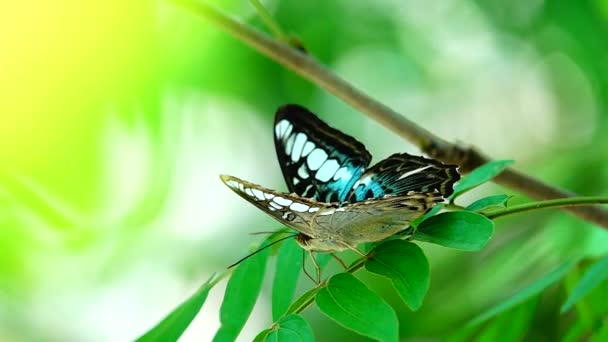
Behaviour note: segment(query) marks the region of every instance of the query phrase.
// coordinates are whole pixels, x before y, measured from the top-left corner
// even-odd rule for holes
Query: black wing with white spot
[[[305,108],[297,105],[284,105],[277,110],[274,129],[275,145],[280,166],[289,190],[301,196],[313,199],[322,202],[343,202],[347,197],[353,185],[363,173],[371,161],[371,156],[363,144],[351,137],[329,126]]]
[[[459,180],[460,176],[455,165],[447,165],[435,160],[402,153],[393,155],[376,164],[365,172],[353,186],[348,198],[348,202],[352,203],[370,199],[377,199],[386,195],[401,196],[408,194],[409,192],[422,193],[438,192],[441,196],[447,197],[453,193],[453,184]]]

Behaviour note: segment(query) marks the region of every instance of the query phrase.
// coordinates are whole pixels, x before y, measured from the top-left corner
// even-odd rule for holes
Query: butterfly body
[[[434,160],[402,153],[393,155],[370,167],[371,155],[359,141],[329,126],[303,107],[295,105],[285,105],[277,111],[274,129],[276,153],[290,193],[282,193],[230,176],[221,176],[222,181],[242,197],[278,221],[298,231],[297,242],[306,250],[317,252],[334,252],[352,248],[361,243],[379,241],[397,233],[408,227],[411,221],[421,216],[453,191],[452,186],[460,178],[455,166],[446,165]]]

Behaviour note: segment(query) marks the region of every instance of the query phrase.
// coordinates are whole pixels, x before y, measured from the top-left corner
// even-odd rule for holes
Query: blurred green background
[[[247,233],[278,228],[278,224],[233,194],[217,178],[222,172],[285,191],[272,141],[272,122],[275,109],[285,103],[302,103],[332,125],[364,142],[377,160],[399,151],[419,153],[414,147],[348,106],[191,14],[164,1],[126,1],[86,2],[62,0],[51,2],[30,1],[2,3],[0,15],[0,341],[116,341],[133,339],[152,326],[211,275],[246,254],[247,248],[260,239]],[[496,158],[516,160],[516,167],[552,183],[586,195],[607,195],[608,179],[608,0],[424,1],[298,1],[276,0],[264,2],[283,27],[300,39],[311,54],[340,75],[419,124],[449,140],[473,144]],[[608,232],[559,212],[543,211],[499,220],[496,234],[489,246],[480,253],[466,253],[423,244],[432,267],[431,288],[421,311],[411,314],[386,282],[363,272],[359,275],[388,298],[399,314],[403,339],[431,340],[455,332],[464,322],[573,256],[596,256],[608,252]],[[551,340],[562,335],[577,316],[556,314],[565,294],[558,289],[546,293],[539,301],[528,337]],[[209,341],[219,324],[218,310],[223,290],[215,287],[201,313],[181,340]],[[319,342],[349,336],[353,341],[363,339],[338,327],[312,308],[304,314],[312,322]],[[266,287],[241,338],[248,341],[270,323],[270,287]],[[213,2],[232,16],[266,30],[246,0]],[[513,204],[527,200],[511,190],[486,186],[466,196],[464,202],[486,194],[501,193],[514,194]],[[303,276],[301,291],[312,286]]]

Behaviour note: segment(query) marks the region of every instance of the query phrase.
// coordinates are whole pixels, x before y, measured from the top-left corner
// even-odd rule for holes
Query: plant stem
[[[353,86],[332,72],[310,56],[253,28],[232,19],[201,0],[172,0],[178,4],[188,9],[197,15],[210,21],[244,43],[338,97],[357,110],[367,115],[405,139],[419,147],[422,151],[430,156],[446,163],[459,165],[463,172],[467,172],[489,161],[488,157],[471,147],[453,144],[417,125],[392,109]],[[512,168],[508,168],[492,180],[498,183],[518,191],[534,199],[541,200],[571,197],[576,197],[574,193],[557,188]],[[563,208],[580,218],[594,223],[608,229],[608,211],[596,206]]]
[[[522,212],[547,208],[568,207],[592,204],[608,204],[608,197],[576,197],[574,198],[565,198],[534,202],[514,206],[499,210],[494,211],[486,214],[487,218],[493,219]]]

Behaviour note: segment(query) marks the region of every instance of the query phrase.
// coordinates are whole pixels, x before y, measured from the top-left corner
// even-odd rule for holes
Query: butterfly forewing
[[[276,115],[274,128],[275,145],[278,158],[286,183],[290,192],[322,202],[344,202],[353,185],[363,173],[370,162],[371,155],[362,144],[352,137],[342,133],[326,124],[305,108],[297,105],[286,105],[279,108]]]
[[[453,192],[453,184],[459,180],[460,176],[455,165],[447,165],[435,160],[421,157],[413,156],[406,153],[392,155],[376,164],[365,172],[353,186],[347,200],[352,203],[370,199],[379,198],[386,195],[399,196],[405,195],[411,192],[418,193],[427,193],[436,192],[445,198]]]
[[[291,194],[280,193],[240,179],[236,177],[223,175],[219,177],[225,184],[240,196],[280,222],[297,230],[308,235],[314,235],[310,225],[312,218],[318,211],[323,210],[330,205],[323,203],[319,203],[312,200]]]

